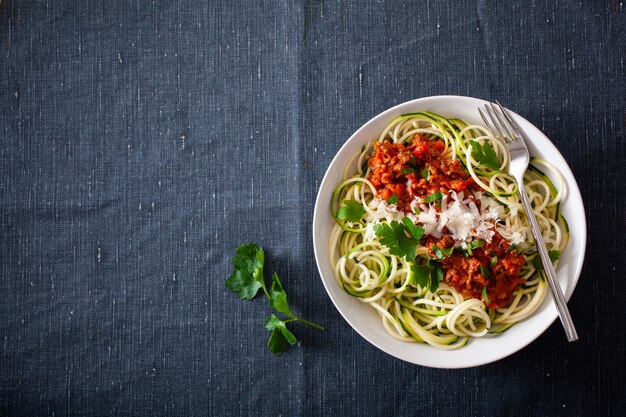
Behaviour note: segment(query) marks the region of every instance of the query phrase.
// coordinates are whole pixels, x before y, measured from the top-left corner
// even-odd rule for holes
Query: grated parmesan
[[[504,214],[504,209],[496,201],[480,192],[475,192],[468,197],[462,192],[451,191],[448,195],[441,196],[439,211],[433,203],[429,204],[424,203],[423,199],[415,198],[410,204],[413,213],[405,213],[397,209],[396,205],[390,204],[383,200],[373,199],[369,204],[370,211],[366,216],[367,225],[364,235],[365,240],[371,240],[375,239],[374,225],[384,222],[401,221],[403,217],[409,217],[413,222],[422,226],[425,233],[440,239],[447,231],[455,241],[455,246],[464,246],[476,238],[490,243],[496,231],[512,244],[519,244],[524,241],[524,237],[521,233],[511,230],[499,222]],[[415,210],[419,210],[419,215],[414,214]]]

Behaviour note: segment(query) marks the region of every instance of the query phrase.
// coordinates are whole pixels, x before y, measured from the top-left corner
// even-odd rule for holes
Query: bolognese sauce
[[[389,200],[395,195],[396,209],[411,213],[411,203],[417,198],[424,199],[438,192],[444,195],[454,192],[465,191],[468,195],[480,189],[467,172],[459,160],[444,157],[445,147],[444,142],[417,135],[411,141],[403,143],[382,142],[374,144],[374,152],[368,161],[370,172],[368,179],[376,189],[376,197],[382,200]],[[448,232],[439,237],[430,235],[423,237],[430,257],[438,259],[444,271],[444,281],[463,295],[483,300],[489,308],[498,308],[506,306],[516,289],[526,281],[520,276],[525,260],[524,256],[511,249],[509,244],[495,229],[490,239],[485,239],[471,251],[465,250]],[[455,248],[448,257],[437,257],[433,247],[443,249]]]

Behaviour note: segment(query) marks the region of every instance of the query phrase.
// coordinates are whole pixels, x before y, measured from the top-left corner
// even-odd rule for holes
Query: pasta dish
[[[331,211],[335,221],[329,245],[337,283],[347,292],[377,310],[386,331],[401,341],[427,343],[442,349],[456,349],[465,345],[470,338],[500,333],[528,317],[540,306],[548,290],[539,256],[519,198],[516,181],[507,172],[509,157],[505,143],[484,126],[467,124],[459,119],[448,119],[429,111],[399,116],[386,126],[380,136],[361,148],[346,165],[342,181],[333,193]],[[557,169],[547,161],[533,157],[523,181],[552,260],[556,263],[568,240],[568,226],[558,207],[566,188]]]

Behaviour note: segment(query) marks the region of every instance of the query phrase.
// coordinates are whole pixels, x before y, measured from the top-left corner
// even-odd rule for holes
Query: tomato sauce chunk
[[[394,195],[398,198],[397,208],[404,211],[410,211],[410,202],[417,197],[425,198],[437,192],[447,194],[451,191],[462,191],[468,188],[473,189],[477,187],[474,181],[465,170],[460,161],[442,158],[445,148],[445,144],[439,140],[433,140],[417,134],[410,142],[402,143],[383,142],[374,144],[374,153],[368,161],[371,171],[368,178],[377,190],[377,197],[386,201]]]
[[[516,290],[521,285],[526,281],[520,277],[521,270],[525,263],[525,256],[509,249],[509,245],[500,234],[496,233],[492,238],[491,242],[484,242],[482,247],[472,249],[472,256],[466,256],[466,252],[461,249],[453,251],[449,257],[439,260],[444,270],[444,282],[453,287],[462,295],[479,299],[483,299],[483,288],[486,287],[487,299],[483,300],[489,308],[500,308],[506,306]],[[440,240],[430,236],[426,239],[429,255],[435,259],[436,255],[431,247],[435,245],[440,248],[448,248],[454,245],[454,241],[450,235],[444,235]]]

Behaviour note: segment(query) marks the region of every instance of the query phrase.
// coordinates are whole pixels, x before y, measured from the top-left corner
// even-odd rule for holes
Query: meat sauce
[[[397,198],[396,208],[405,212],[411,212],[410,203],[417,197],[425,198],[437,192],[447,194],[451,191],[476,191],[480,189],[466,171],[459,160],[442,158],[445,146],[443,142],[416,135],[413,140],[405,144],[385,142],[375,144],[374,151],[368,162],[371,171],[368,178],[377,190],[377,198],[388,201],[394,194]],[[482,246],[472,249],[470,256],[465,250],[454,250],[450,256],[438,260],[441,264],[444,271],[444,281],[463,295],[483,300],[489,308],[498,308],[506,306],[516,289],[526,281],[520,275],[525,259],[524,255],[516,253],[499,233],[495,232],[490,242],[483,241]],[[430,256],[436,258],[433,247],[450,248],[455,243],[450,234],[445,234],[439,239],[428,234],[422,239]],[[486,288],[487,300],[483,296],[483,288]]]
[[[497,232],[489,242],[484,242],[483,247],[472,249],[472,256],[465,256],[464,252],[454,251],[449,257],[439,260],[444,271],[444,281],[452,286],[462,295],[479,299],[483,298],[482,288],[486,287],[487,297],[485,304],[492,308],[500,308],[507,305],[511,297],[518,287],[526,281],[520,277],[521,270],[525,262],[525,257],[509,249],[509,245]],[[432,248],[435,244],[438,248],[447,248],[453,246],[454,242],[450,235],[444,235],[440,240],[429,235],[425,240],[429,255],[434,258],[435,254]]]
[[[466,172],[459,160],[441,159],[445,147],[443,142],[426,138],[418,135],[410,142],[406,144],[385,142],[375,144],[374,155],[367,161],[371,170],[369,179],[377,190],[377,197],[384,200],[390,199],[395,193],[398,199],[397,208],[404,211],[411,211],[410,204],[415,197],[427,197],[437,192],[446,194],[452,191],[462,191],[468,188],[478,191],[478,186]]]

